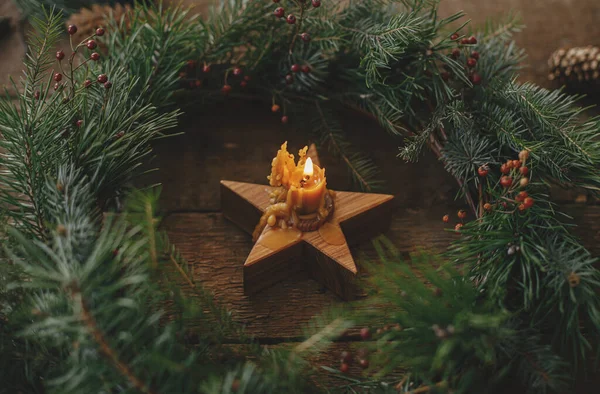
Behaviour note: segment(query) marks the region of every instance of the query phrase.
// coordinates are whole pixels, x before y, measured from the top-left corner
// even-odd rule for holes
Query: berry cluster
[[[529,157],[529,151],[524,150],[519,153],[519,159],[515,160],[508,160],[499,168],[502,175],[498,181],[504,190],[500,198],[500,204],[504,209],[508,209],[511,205],[515,206],[520,211],[524,211],[532,207],[535,202],[533,198],[528,195],[527,191],[521,190],[529,185],[529,174],[530,170],[526,163]],[[489,169],[486,165],[479,168],[478,172],[481,177],[487,177]],[[493,210],[494,206],[488,202],[483,207],[485,211],[489,211]]]
[[[477,44],[477,38],[474,36],[460,38],[459,33],[455,33],[451,36],[451,40],[457,42],[457,47],[451,51],[451,57],[457,60],[464,56],[465,65],[468,71],[469,79],[473,85],[480,85],[482,81],[481,75],[477,73],[476,68],[480,55],[476,50],[471,50],[471,46]],[[446,74],[442,74],[442,77],[446,80],[451,76],[447,71]]]
[[[368,349],[364,348],[360,348],[356,353],[356,357],[349,351],[342,351],[340,355],[340,372],[344,373],[348,372],[351,364],[357,359],[358,361],[358,365],[363,369],[367,369],[369,366],[369,362],[367,358],[369,353]],[[365,340],[369,340],[371,337],[371,330],[367,327],[365,327],[360,330],[361,339]]]
[[[214,72],[214,74],[210,64],[205,63],[200,67],[197,61],[193,60],[188,60],[184,68],[180,71],[179,76],[183,88],[188,88],[193,89],[208,85],[208,81],[211,76],[221,78],[220,73]],[[243,88],[247,87],[252,78],[248,75],[244,75],[244,71],[242,67],[238,66],[233,66],[224,70],[223,78],[224,78],[220,89],[222,94],[226,95],[230,94],[233,90],[232,82],[228,79],[230,75],[239,80],[239,87]]]
[[[72,94],[74,94],[75,81],[74,80],[74,71],[91,61],[100,61],[100,54],[96,52],[92,52],[86,60],[80,64],[74,67],[74,59],[79,49],[85,47],[92,51],[97,48],[97,43],[95,39],[97,37],[104,36],[105,30],[100,27],[96,29],[94,34],[80,42],[74,49],[72,46],[72,53],[68,60],[68,64],[69,68],[66,74],[63,68],[63,61],[65,58],[65,54],[63,50],[57,51],[55,56],[59,64],[61,72],[53,74],[53,78],[55,82],[54,90],[58,90],[64,74],[69,79],[73,86]],[[107,75],[101,74],[95,79],[99,84],[103,84],[104,88],[108,90],[112,87],[112,82],[109,81]],[[69,25],[67,29],[68,34],[72,36],[76,33],[78,29],[76,25]],[[83,83],[83,88],[89,88],[93,83],[90,79],[86,79]]]
[[[459,218],[459,222],[455,226],[455,231],[459,231],[464,225],[464,220],[467,216],[467,212],[466,211],[461,209],[457,213],[457,217]],[[447,214],[442,217],[442,221],[447,224],[450,220],[450,216]]]
[[[285,9],[279,5],[274,11],[274,16],[279,19],[284,18],[285,14]],[[292,12],[285,17],[286,22],[291,25],[296,24],[297,20],[296,16]],[[299,5],[301,8],[301,15],[303,15],[304,11],[311,7],[304,1],[300,1]],[[317,8],[321,6],[321,0],[312,0],[311,4],[313,8]],[[306,41],[306,42],[310,40],[310,35],[307,33],[303,33],[300,35],[302,40]],[[273,0],[274,3],[280,3],[280,0]]]

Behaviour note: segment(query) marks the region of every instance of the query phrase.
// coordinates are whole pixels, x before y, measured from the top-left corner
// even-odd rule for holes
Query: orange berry
[[[526,191],[523,191],[519,192],[515,199],[517,201],[522,202],[528,197],[528,193]]]
[[[444,223],[448,223],[450,218],[449,215],[444,215],[442,219]]]
[[[458,223],[457,225],[456,223],[455,230],[455,231],[459,231],[463,226],[463,224],[462,223]]]
[[[524,199],[523,204],[526,208],[531,208],[534,204],[534,199],[530,197],[528,197]]]
[[[513,168],[517,169],[521,167],[522,165],[522,164],[520,160],[513,160],[512,163]]]
[[[491,211],[493,207],[492,206],[490,203],[485,203],[483,207],[485,211]]]
[[[500,171],[504,174],[508,174],[510,171],[510,167],[506,164],[502,164],[501,168],[500,166]]]
[[[511,177],[506,176],[502,176],[500,180],[500,183],[503,187],[508,188],[512,185],[513,181]]]
[[[459,210],[457,214],[457,216],[461,219],[462,219],[466,218],[467,214],[466,211],[462,210]]]
[[[273,113],[275,113],[279,111],[280,110],[280,106],[276,104],[273,104],[271,109]]]

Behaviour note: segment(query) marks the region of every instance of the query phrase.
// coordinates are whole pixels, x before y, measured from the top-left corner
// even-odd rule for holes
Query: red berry
[[[281,117],[281,121],[283,124],[287,124],[289,119],[288,120],[288,116],[285,115]]]
[[[62,74],[58,73],[55,73],[53,77],[53,78],[56,82],[60,82],[62,79]]]
[[[296,22],[296,17],[292,14],[288,15],[288,16],[286,20],[288,24],[295,24]]]
[[[310,66],[307,65],[303,65],[301,68],[302,72],[305,73],[310,73],[311,71],[311,70]]]
[[[275,113],[279,111],[280,110],[280,106],[276,104],[273,104],[271,109],[273,113]]]
[[[460,42],[461,44],[466,45],[470,43],[470,42],[469,38],[462,38]]]
[[[65,57],[64,51],[61,50],[56,52],[56,59],[61,60]]]
[[[450,39],[454,41],[458,39],[459,37],[460,36],[456,33],[455,33],[451,35]]]
[[[487,166],[481,166],[480,168],[479,166],[478,172],[479,176],[484,177],[488,175],[489,169]]]
[[[520,168],[520,173],[525,176],[529,173],[529,168],[524,166]]]
[[[54,90],[56,91],[59,87],[60,86],[58,82],[54,84]]]
[[[510,167],[506,164],[502,164],[500,168],[501,173],[506,174],[508,174],[510,171]]]
[[[233,70],[233,75],[237,77],[242,75],[243,72],[241,68],[239,67],[235,67]]]
[[[511,186],[513,181],[511,177],[507,176],[503,176],[502,178],[501,176],[500,182],[503,187],[508,188]]]
[[[526,191],[522,191],[518,193],[518,194],[515,198],[515,200],[519,202],[523,202],[525,198],[526,198],[528,197],[528,193]]]
[[[524,199],[523,204],[524,205],[526,209],[531,208],[534,204],[534,199],[530,197],[528,197]]]
[[[125,133],[124,131],[119,131],[115,136],[116,139],[119,139],[123,137]],[[115,257],[117,253],[118,255],[118,249],[114,249],[116,250],[112,252],[115,254]]]
[[[95,49],[97,46],[97,44],[95,40],[88,40],[88,42],[86,44],[87,48],[91,50]]]
[[[74,35],[77,31],[78,30],[76,25],[69,25],[67,30],[69,35]]]
[[[294,82],[294,78],[292,74],[287,74],[285,77],[286,84],[290,85],[291,84]]]
[[[369,366],[369,361],[365,359],[361,359],[359,362],[360,367],[363,369],[367,369]]]
[[[347,373],[349,369],[349,365],[345,363],[342,363],[340,367],[340,372],[345,373]]]
[[[87,78],[84,82],[84,86],[85,88],[89,88],[92,84],[92,81],[88,79]]]
[[[482,80],[481,76],[477,73],[473,73],[470,77],[470,81],[471,81],[473,85],[480,85],[482,81]]]
[[[244,80],[240,82],[240,87],[245,88],[247,85],[247,81]]]
[[[201,87],[202,85],[202,81],[200,80],[196,80],[195,83],[195,87]]]
[[[448,81],[450,78],[450,73],[446,71],[444,71],[440,74],[441,76],[441,77],[444,81]]]
[[[451,55],[452,57],[456,59],[460,57],[461,52],[460,49],[456,48],[452,50]]]
[[[444,223],[448,223],[450,218],[449,219],[449,215],[444,215],[442,219]]]
[[[119,249],[114,249],[113,252],[112,251],[114,257],[116,257],[119,253]],[[121,133],[123,132],[118,132]]]
[[[516,169],[520,168],[522,165],[521,161],[519,160],[513,160],[512,163],[512,167]]]
[[[97,77],[97,81],[100,83],[104,83],[108,81],[108,79],[107,75],[103,74],[101,74]]]
[[[83,124],[83,120],[77,120],[75,124],[76,124],[77,127],[79,127]]]
[[[203,67],[203,71],[204,73],[208,73],[212,70],[211,69],[210,65],[206,65],[206,63]]]
[[[457,225],[456,223],[455,230],[455,231],[459,231],[463,226],[463,224],[462,223],[458,223]]]
[[[343,363],[350,364],[352,361],[352,354],[348,351],[345,351],[341,352],[341,360]]]
[[[477,40],[475,36],[470,36],[472,37],[469,37],[468,41],[469,41],[468,43],[473,45],[476,44],[477,44]]]
[[[305,42],[309,42],[311,38],[309,33],[308,33],[305,32],[300,35],[301,39]]]
[[[291,71],[295,73],[296,73],[300,71],[300,66],[297,64],[293,64],[291,67]]]
[[[248,82],[251,80],[251,77],[247,75],[245,77],[244,75],[244,80]]]
[[[221,92],[225,95],[229,94],[232,90],[232,87],[230,85],[226,84],[225,83],[221,89]]]
[[[104,88],[108,90],[109,89],[112,87],[112,82],[108,81],[104,83]]]
[[[480,56],[479,54],[480,53],[476,51],[472,51],[471,56],[473,58],[477,60],[478,60]]]
[[[38,91],[37,90],[34,94],[35,99],[39,99],[40,97],[40,92]]]
[[[371,338],[371,333],[369,328],[367,327],[365,327],[360,330],[360,335],[363,340],[367,340]]]
[[[320,7],[321,3],[321,1],[319,0],[312,0],[312,5],[315,9],[316,8]]]
[[[471,68],[475,67],[477,63],[477,60],[473,58],[469,58],[467,61],[467,66]]]
[[[103,36],[105,34],[105,30],[101,27],[96,29],[96,35],[99,36]]]
[[[98,61],[100,57],[101,56],[97,53],[95,52],[90,55],[91,60],[96,61]]]
[[[274,14],[277,18],[282,18],[284,16],[285,12],[284,8],[283,7],[279,7],[275,9]]]

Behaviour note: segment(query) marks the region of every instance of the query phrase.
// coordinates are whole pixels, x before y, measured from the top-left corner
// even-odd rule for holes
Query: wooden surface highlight
[[[393,195],[344,192],[336,192],[334,212],[328,223],[339,228],[340,233],[346,235],[346,242],[340,245],[331,244],[324,239],[319,231],[307,232],[298,240],[272,250],[256,242],[244,264],[244,289],[247,294],[253,294],[268,287],[301,269],[307,269],[311,276],[346,301],[354,298],[354,278],[358,271],[349,247],[348,240],[353,241],[364,240],[366,235],[375,235],[373,231],[384,231],[391,215]],[[258,222],[257,210],[264,211],[269,204],[269,186],[223,180],[221,184],[223,214],[250,234]],[[268,226],[263,233],[271,231]],[[299,261],[307,262],[304,267]],[[349,222],[348,226],[344,226],[344,222]]]

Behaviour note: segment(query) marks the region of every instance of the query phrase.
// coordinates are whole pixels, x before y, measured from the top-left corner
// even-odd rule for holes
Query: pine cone
[[[548,77],[551,81],[558,80],[561,84],[565,84],[569,87],[582,88],[588,88],[592,87],[596,89],[600,86],[600,47],[588,46],[587,47],[563,48],[556,50],[549,58],[548,63],[550,71]]]
[[[106,27],[108,24],[109,16],[112,14],[115,20],[119,21],[124,15],[124,24],[127,29],[129,28],[129,20],[132,10],[131,6],[127,4],[124,6],[118,3],[113,7],[106,5],[93,4],[91,9],[85,8],[81,8],[79,12],[72,14],[66,23],[67,26],[72,24],[76,25],[78,29],[76,34],[73,37],[73,42],[78,43],[93,34],[98,27]]]

